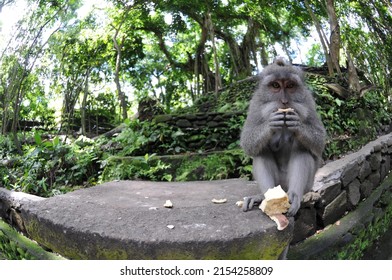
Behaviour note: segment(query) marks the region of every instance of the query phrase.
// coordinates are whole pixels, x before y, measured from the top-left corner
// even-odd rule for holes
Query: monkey
[[[303,195],[311,190],[314,182],[314,177],[320,163],[325,144],[326,131],[316,111],[316,105],[312,93],[305,84],[303,71],[299,67],[295,67],[284,59],[279,57],[264,69],[259,76],[259,84],[251,99],[246,119],[240,135],[240,144],[245,153],[253,158],[253,176],[261,191],[260,195],[245,197],[242,210],[246,212],[255,205],[260,204],[264,197],[264,193],[270,188],[280,185],[287,192],[291,206],[287,212],[286,216],[295,216],[300,207]]]

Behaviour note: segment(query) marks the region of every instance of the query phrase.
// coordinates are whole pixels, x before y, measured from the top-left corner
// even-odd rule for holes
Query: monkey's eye
[[[288,83],[286,87],[287,88],[289,88],[290,89],[295,87],[295,84],[293,83]]]
[[[273,82],[270,84],[273,88],[277,89],[280,88],[280,84],[277,82]]]

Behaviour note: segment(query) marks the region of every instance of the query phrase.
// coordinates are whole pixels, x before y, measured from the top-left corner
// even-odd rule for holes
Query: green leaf
[[[42,144],[42,140],[41,135],[38,131],[35,131],[34,136],[35,141],[37,145],[41,145]]]
[[[52,143],[53,141],[53,146],[55,147],[59,145],[60,141],[58,136],[57,136],[53,139]]]
[[[340,106],[342,105],[343,101],[337,98],[334,100],[337,105]]]

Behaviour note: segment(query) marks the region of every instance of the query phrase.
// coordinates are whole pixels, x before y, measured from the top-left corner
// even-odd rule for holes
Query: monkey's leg
[[[243,211],[247,211],[253,208],[254,205],[259,205],[264,198],[264,193],[270,188],[275,187],[276,179],[277,174],[278,176],[278,168],[274,159],[272,155],[270,154],[265,154],[261,156],[255,157],[253,160],[253,175],[258,184],[262,194],[244,198]]]
[[[316,172],[316,164],[315,160],[312,155],[308,152],[304,151],[293,151],[289,161],[288,172],[287,176],[288,184],[288,194],[291,206],[287,213],[288,216],[293,216],[296,214],[300,207],[303,196],[303,194],[311,189],[313,185],[315,172]]]

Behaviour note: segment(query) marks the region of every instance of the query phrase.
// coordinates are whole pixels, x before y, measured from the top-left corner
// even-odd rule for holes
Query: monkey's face
[[[300,78],[296,75],[291,73],[284,73],[276,73],[265,76],[262,82],[264,88],[263,92],[267,95],[269,100],[273,101],[278,102],[278,106],[282,108],[286,108],[290,107],[292,102],[296,102],[300,96],[302,92],[302,87],[301,89],[302,82]]]

